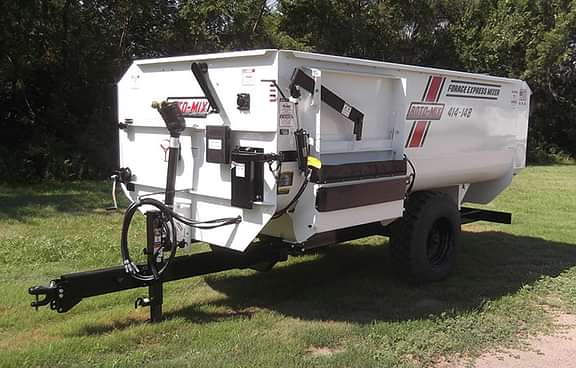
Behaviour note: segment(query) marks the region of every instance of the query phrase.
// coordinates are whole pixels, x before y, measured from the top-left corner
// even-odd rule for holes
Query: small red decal
[[[440,120],[444,109],[444,104],[432,103],[427,103],[413,102],[411,104],[406,117],[406,120]]]

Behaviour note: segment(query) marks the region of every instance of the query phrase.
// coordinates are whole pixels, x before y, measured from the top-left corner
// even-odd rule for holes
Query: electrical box
[[[246,147],[238,147],[232,152],[231,201],[232,206],[241,208],[252,209],[254,202],[259,202],[263,200],[264,168],[264,163],[257,159],[263,154],[264,150],[260,148]]]
[[[212,163],[219,163],[226,164],[230,163],[230,126],[206,126],[206,161]]]

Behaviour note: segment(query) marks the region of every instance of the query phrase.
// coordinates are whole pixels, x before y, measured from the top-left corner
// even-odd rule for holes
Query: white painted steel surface
[[[135,191],[130,193],[131,198],[164,189],[167,164],[165,153],[169,136],[161,118],[150,102],[180,97],[204,97],[190,69],[191,61],[206,62],[210,79],[225,110],[223,114],[209,114],[202,118],[186,118],[187,128],[182,135],[181,157],[176,185],[176,210],[193,219],[202,220],[240,215],[244,219],[239,225],[210,230],[183,229],[190,238],[243,251],[260,232],[300,243],[317,233],[375,221],[389,222],[403,215],[403,200],[330,212],[318,212],[315,207],[315,194],[321,185],[310,183],[293,212],[269,223],[274,212],[286,205],[297,191],[302,181],[294,163],[284,163],[281,171],[294,171],[294,180],[288,194],[278,194],[273,174],[265,167],[264,199],[250,210],[231,207],[231,178],[230,165],[205,162],[205,125],[230,125],[232,132],[232,146],[259,147],[270,153],[296,149],[292,133],[299,125],[311,134],[312,154],[326,164],[338,164],[399,159],[406,155],[417,169],[414,190],[436,189],[455,193],[455,200],[480,203],[487,203],[508,186],[513,174],[524,167],[530,96],[530,89],[524,81],[467,73],[292,51],[258,50],[135,61],[118,84],[118,113],[120,121],[131,118],[133,123],[127,130],[120,130],[120,165],[131,169],[134,174]],[[294,68],[301,68],[319,84],[324,85],[365,114],[363,139],[355,140],[351,122],[320,101],[320,90],[312,95],[303,90],[298,106],[298,119],[287,119],[280,113],[291,106],[281,103],[279,91],[268,80],[275,80],[286,95]],[[250,93],[251,111],[239,111],[236,103],[237,93]],[[290,134],[279,134],[285,128]]]

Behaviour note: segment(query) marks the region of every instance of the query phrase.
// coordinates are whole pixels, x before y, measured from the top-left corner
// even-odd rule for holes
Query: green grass
[[[0,278],[3,301],[0,305],[0,367],[44,366],[49,367],[106,366],[279,367],[295,366],[330,367],[406,367],[429,366],[441,359],[457,357],[471,358],[483,351],[519,343],[523,337],[555,328],[552,323],[554,311],[576,312],[576,165],[530,167],[516,178],[511,188],[488,207],[513,212],[514,225],[474,224],[465,226],[456,270],[448,280],[428,285],[412,285],[392,271],[386,238],[370,237],[328,249],[320,254],[294,258],[266,273],[247,270],[237,270],[165,284],[165,305],[166,322],[152,326],[145,322],[148,310],[131,308],[136,297],[145,295],[145,289],[127,291],[84,300],[69,313],[58,314],[45,308],[35,313],[29,306],[27,287],[49,281],[64,273],[116,265],[119,261],[118,243],[122,214],[101,210],[110,204],[107,184],[90,182],[9,188],[0,186]]]

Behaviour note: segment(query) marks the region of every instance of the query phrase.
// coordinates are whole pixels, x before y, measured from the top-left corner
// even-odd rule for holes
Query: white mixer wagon
[[[120,169],[115,177],[132,203],[127,210],[122,233],[123,267],[66,275],[48,285],[29,289],[33,295],[47,295],[33,305],[49,305],[63,313],[85,297],[147,285],[150,297],[138,300],[139,305],[150,305],[152,321],[161,319],[162,282],[238,267],[269,268],[289,254],[301,254],[310,249],[373,234],[390,235],[391,252],[398,264],[417,280],[440,280],[452,269],[461,223],[482,220],[510,223],[510,214],[462,207],[462,203],[488,203],[509,185],[514,174],[524,167],[531,90],[525,82],[514,79],[310,53],[279,50],[260,50],[135,61],[118,84]],[[128,226],[137,209],[147,214],[148,263],[135,265],[128,251]],[[175,257],[176,248],[191,246],[195,242],[210,243],[214,251],[197,255]]]

